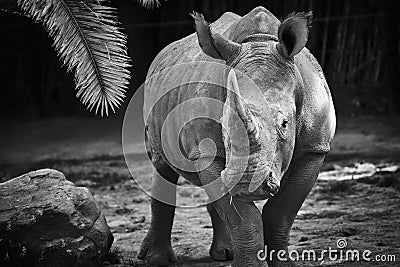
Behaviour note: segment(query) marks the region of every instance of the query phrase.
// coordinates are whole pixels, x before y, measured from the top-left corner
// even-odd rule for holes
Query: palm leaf
[[[54,41],[54,47],[62,61],[68,66],[68,71],[74,70],[77,96],[91,110],[95,109],[96,115],[99,110],[102,116],[104,112],[108,115],[109,107],[113,111],[120,106],[127,88],[130,73],[127,69],[130,65],[126,45],[127,37],[120,30],[116,15],[116,9],[106,5],[108,1],[104,0],[18,0],[18,5],[27,16],[42,24]]]
[[[158,8],[161,4],[160,4],[159,0],[136,0],[139,4],[148,9],[153,9],[154,7]]]

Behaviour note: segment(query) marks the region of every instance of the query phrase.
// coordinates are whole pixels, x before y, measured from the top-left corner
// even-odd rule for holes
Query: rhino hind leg
[[[170,203],[174,203],[176,199],[176,187],[166,184],[165,180],[166,180],[176,185],[179,175],[175,172],[166,164],[163,163],[156,166],[157,170],[153,170],[152,186],[151,211],[152,215],[150,227],[143,241],[138,255],[138,259],[144,260],[146,264],[153,265],[167,265],[178,261],[178,260],[171,246],[171,232],[175,210],[175,206],[161,202],[158,199],[166,200]]]
[[[233,245],[231,236],[226,224],[221,218],[216,210],[212,204],[207,205],[207,209],[210,215],[212,223],[213,231],[213,240],[210,249],[209,253],[211,257],[215,260],[220,261],[233,260],[234,255],[233,252]]]

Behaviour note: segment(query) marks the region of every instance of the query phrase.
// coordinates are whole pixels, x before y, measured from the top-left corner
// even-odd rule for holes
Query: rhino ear
[[[202,14],[195,12],[190,14],[194,20],[196,32],[198,37],[198,41],[201,48],[205,54],[214,58],[229,61],[239,54],[241,47],[240,45],[232,41],[217,33],[212,33],[209,25]]]
[[[309,29],[311,24],[312,12],[302,12],[298,13],[292,13],[288,15],[279,27],[278,32],[279,43],[277,47],[280,54],[285,57],[290,58],[300,52],[305,46],[308,40]]]

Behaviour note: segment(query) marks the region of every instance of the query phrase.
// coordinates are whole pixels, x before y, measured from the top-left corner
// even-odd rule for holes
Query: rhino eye
[[[278,126],[277,128],[279,135],[282,140],[284,140],[286,139],[289,126],[289,122],[285,115],[284,115],[281,113],[279,113],[278,116]]]

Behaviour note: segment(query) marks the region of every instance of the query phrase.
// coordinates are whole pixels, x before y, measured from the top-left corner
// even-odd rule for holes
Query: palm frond
[[[161,5],[159,0],[136,0],[139,4],[148,9],[153,9],[154,7],[158,8]]]
[[[126,46],[127,38],[120,30],[116,14],[116,9],[106,5],[107,0],[18,0],[18,5],[26,15],[41,23],[53,39],[53,44],[60,58],[68,67],[68,71],[74,70],[77,95],[90,111],[95,108],[96,115],[99,110],[102,116],[104,112],[107,116],[110,107],[114,111],[120,105],[124,97],[130,75],[128,68],[130,64]]]

